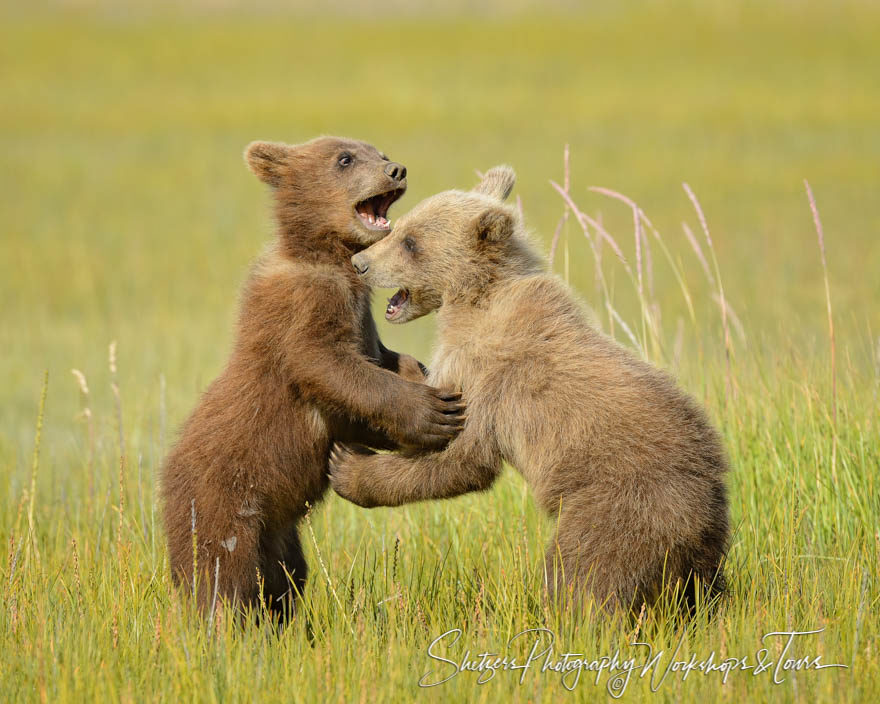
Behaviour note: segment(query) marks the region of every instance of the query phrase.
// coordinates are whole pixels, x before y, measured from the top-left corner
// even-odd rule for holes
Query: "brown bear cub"
[[[199,606],[210,604],[214,593],[240,604],[254,604],[261,598],[282,617],[305,582],[307,571],[297,531],[297,523],[326,490],[329,449],[336,439],[382,448],[412,447],[441,449],[462,427],[460,395],[444,393],[423,383],[423,368],[414,358],[387,350],[380,341],[370,311],[370,287],[351,268],[350,257],[389,232],[388,207],[406,191],[406,169],[364,142],[325,137],[297,146],[254,141],[246,150],[246,162],[259,179],[273,188],[278,235],[274,245],[257,261],[243,289],[235,345],[225,369],[204,393],[162,467],[161,486],[171,568],[176,581],[192,589],[195,571]]]
[[[692,601],[697,579],[714,594],[725,587],[720,567],[728,542],[728,505],[724,477],[728,466],[720,440],[702,409],[669,378],[595,329],[568,288],[552,274],[529,242],[516,210],[502,203],[514,186],[514,172],[498,166],[472,192],[448,191],[427,199],[401,218],[390,235],[351,259],[357,271],[371,286],[402,287],[388,304],[386,319],[401,323],[438,309],[438,345],[427,380],[432,385],[462,389],[469,415],[465,430],[442,451],[376,454],[336,445],[331,455],[332,486],[340,495],[366,508],[454,496],[491,487],[505,461],[521,471],[541,506],[555,518],[558,529],[545,557],[547,585],[557,595],[564,584],[579,598],[590,594],[604,608],[636,608],[656,600],[668,585],[678,583]]]

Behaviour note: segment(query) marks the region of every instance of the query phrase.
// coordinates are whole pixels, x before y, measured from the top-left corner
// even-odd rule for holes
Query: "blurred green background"
[[[411,188],[392,216],[437,190],[474,183],[474,171],[504,161],[516,167],[527,221],[546,246],[563,207],[548,180],[561,180],[563,144],[571,144],[572,194],[581,207],[603,220],[631,257],[632,219],[626,207],[586,190],[589,185],[605,185],[634,197],[657,225],[692,285],[702,325],[686,328],[684,359],[698,338],[718,339],[717,314],[702,272],[681,232],[681,220],[698,227],[680,183],[689,182],[705,207],[730,303],[744,321],[752,349],[824,355],[826,326],[819,252],[801,179],[813,185],[825,226],[832,293],[841,341],[854,366],[870,375],[880,322],[880,122],[880,7],[870,2],[802,2],[551,3],[540,11],[515,3],[485,3],[466,15],[459,4],[438,11],[416,4],[334,2],[319,13],[306,5],[203,3],[181,10],[170,4],[54,3],[40,11],[5,5],[0,26],[0,229],[0,379],[0,450],[19,468],[27,462],[42,369],[50,369],[47,457],[69,450],[78,428],[70,422],[80,405],[70,367],[84,371],[99,399],[108,400],[107,344],[117,339],[124,414],[133,433],[158,433],[160,376],[166,382],[169,426],[177,426],[228,354],[238,291],[249,264],[273,234],[267,193],[241,162],[242,147],[255,138],[300,142],[321,133],[349,135],[373,142],[409,168]],[[570,278],[587,300],[596,303],[592,258],[576,226],[569,224]],[[685,307],[673,278],[655,250],[656,289],[666,331],[673,330]],[[388,345],[427,357],[432,321],[395,328],[378,322]],[[631,286],[620,270],[614,284],[616,305],[631,320],[636,308]],[[23,476],[5,471],[6,480],[18,484]]]

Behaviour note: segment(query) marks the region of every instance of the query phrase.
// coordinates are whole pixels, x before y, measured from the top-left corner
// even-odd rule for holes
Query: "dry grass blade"
[[[571,208],[582,227],[586,231],[588,226],[594,228],[598,234],[608,242],[612,249],[624,266],[625,269],[630,276],[635,281],[632,270],[625,256],[615,240],[605,229],[602,225],[595,220],[578,209],[568,193],[554,181],[550,180],[551,186],[562,196],[564,200]]]
[[[696,255],[706,276],[707,279],[712,287],[717,286],[715,278],[712,273],[701,247],[687,223],[681,222],[682,228],[685,235]],[[746,338],[744,327],[730,304],[726,299],[722,305],[722,300],[718,293],[713,293],[712,299],[718,304],[723,316],[725,309],[741,343],[745,344]]]
[[[630,208],[633,216],[636,260],[638,280],[638,292],[641,305],[643,332],[646,336],[646,326],[650,329],[655,355],[660,357],[660,307],[654,299],[654,287],[653,264],[650,247],[643,225],[650,228],[663,249],[681,287],[693,320],[693,308],[688,290],[684,284],[684,280],[656,229],[636,202],[622,193],[604,187],[592,186],[589,190],[622,202]],[[648,297],[645,296],[643,281],[642,250],[643,246],[648,283]]]
[[[552,238],[549,256],[549,265],[552,270],[555,254],[563,228],[569,217],[569,207],[566,203],[563,214],[557,224]],[[564,189],[567,194],[570,190],[570,174],[569,145],[567,143],[564,149]]]
[[[643,292],[642,244],[644,240],[640,215],[641,210],[637,204],[631,199],[624,195],[616,191],[602,187],[590,186],[589,190],[618,200],[626,204],[631,208],[633,219],[638,289],[641,296]]]
[[[215,623],[216,605],[217,604],[219,580],[219,557],[215,557],[213,593],[211,603],[209,618],[208,620],[209,626],[208,630],[209,636],[212,634]]]
[[[582,212],[574,203],[568,193],[555,182],[551,180],[552,187],[560,193],[578,221],[595,257],[598,261],[597,241],[590,234],[590,227],[596,230],[597,234],[608,242],[622,263],[631,280],[635,283],[632,270],[618,245],[614,239],[599,222]],[[640,343],[629,327],[625,325],[622,318],[612,306],[610,293],[602,269],[597,267],[597,273],[603,290],[605,294],[605,306],[608,312],[612,331],[614,322],[618,322],[644,358],[648,358],[646,343]],[[652,321],[651,331],[655,349],[659,349],[658,335]],[[638,295],[644,311],[646,305],[643,296]]]
[[[627,335],[637,349],[642,349],[642,347],[635,335],[616,310],[609,306],[609,312],[614,318]]]
[[[555,229],[551,242],[551,245],[549,255],[549,265],[552,270],[555,254],[563,226],[567,219],[568,210],[560,218]]]
[[[687,223],[682,222],[682,228],[702,267],[707,278],[712,286],[716,286],[715,279],[710,269],[707,261],[700,245]]]
[[[728,317],[728,310],[716,254],[705,216],[697,198],[692,189],[687,183],[682,183],[683,188],[693,205],[707,241],[712,258],[718,287],[718,294],[720,302],[725,351],[726,375],[726,382],[727,396],[733,395],[731,365],[732,347]]]
[[[685,301],[692,324],[696,327],[696,318],[691,295],[685,281],[684,276],[656,227],[652,223],[643,210],[639,209],[639,213],[644,226],[650,230],[661,249],[678,283]],[[653,298],[653,284],[649,282],[649,292]],[[659,320],[659,308],[656,302],[654,304],[657,308],[658,322]],[[649,272],[653,272],[653,265],[649,264]],[[647,248],[647,235],[645,235],[646,251],[650,251]]]
[[[28,527],[30,542],[37,564],[40,564],[40,555],[35,536],[33,515],[34,511],[36,487],[36,479],[39,463],[40,448],[48,384],[48,370],[45,370],[41,393],[35,435],[35,440],[32,460],[28,510],[27,515]]]
[[[315,535],[311,519],[311,506],[307,505],[307,510],[305,516],[305,520],[311,541],[314,548],[320,566],[329,590],[352,636],[355,635],[346,612],[331,578]]]
[[[94,421],[89,402],[89,389],[85,375],[79,369],[71,369],[72,374],[76,380],[80,390],[81,401],[82,409],[81,413],[86,422],[87,442],[88,451],[87,460],[87,468],[89,479],[89,497],[94,496],[94,486],[95,474],[94,470],[95,450],[95,438]]]
[[[114,339],[109,345],[108,352],[109,364],[109,368],[111,376],[111,388],[114,396],[117,419],[119,444],[120,455],[124,457],[126,452],[124,431],[122,413],[121,394],[118,382],[117,355],[117,343]]]
[[[744,326],[735,311],[727,300],[725,303],[728,318],[741,343],[746,343],[746,335]],[[720,296],[716,293],[712,293],[712,300],[718,304],[720,309],[722,304]]]
[[[824,280],[830,343],[832,388],[832,418],[835,425],[837,417],[836,388],[836,359],[835,340],[829,280],[827,267],[824,234],[817,206],[809,182],[804,178],[804,183],[810,206],[819,243]]]

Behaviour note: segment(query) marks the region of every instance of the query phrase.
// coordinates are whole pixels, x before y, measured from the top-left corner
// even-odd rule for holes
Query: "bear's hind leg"
[[[578,546],[566,545],[567,539],[557,536],[547,548],[545,559],[545,579],[550,595],[562,607],[582,608],[586,599],[592,599],[595,610],[611,613],[621,607],[631,608],[636,596],[635,580],[630,568],[620,560],[615,550],[608,550],[587,542],[589,538],[585,535],[584,542]]]
[[[282,535],[275,536],[274,541],[265,541],[273,543],[265,552],[262,569],[264,581],[263,594],[266,606],[283,624],[291,618],[297,596],[303,593],[307,576],[307,566],[304,556],[297,528],[295,524]]]
[[[545,574],[549,588],[561,603],[581,607],[585,599],[592,598],[595,608],[608,613],[621,609],[638,612],[643,602],[651,603],[656,596],[655,585],[658,565],[663,565],[664,553],[659,536],[651,535],[650,526],[640,521],[637,512],[627,515],[620,505],[601,496],[574,494],[558,515],[556,535],[548,547],[545,558]]]

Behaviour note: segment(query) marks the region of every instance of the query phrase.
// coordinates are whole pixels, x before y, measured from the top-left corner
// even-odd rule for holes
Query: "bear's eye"
[[[402,243],[407,252],[411,253],[411,254],[415,252],[416,246],[414,240],[407,236],[404,239]]]
[[[353,158],[351,154],[344,152],[339,156],[338,160],[338,164],[343,167],[350,166],[353,162]]]

